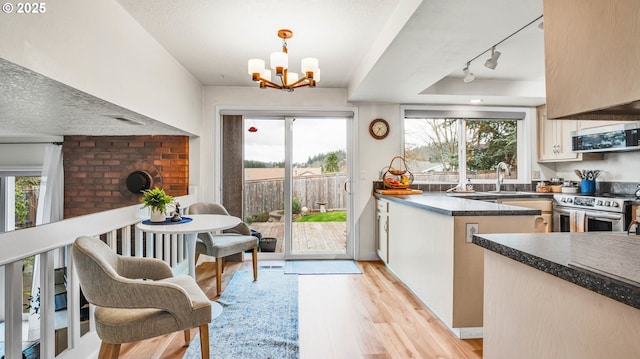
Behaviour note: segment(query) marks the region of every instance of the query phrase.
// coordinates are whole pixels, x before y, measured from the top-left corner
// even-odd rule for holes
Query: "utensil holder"
[[[581,193],[584,194],[594,194],[595,192],[595,180],[584,179],[582,180],[581,181]]]

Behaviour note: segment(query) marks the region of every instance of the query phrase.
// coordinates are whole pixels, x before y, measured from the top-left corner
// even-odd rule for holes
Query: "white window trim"
[[[532,136],[528,135],[531,131],[535,131],[535,120],[536,122],[535,109],[528,107],[503,107],[481,106],[451,105],[447,106],[443,105],[435,106],[413,105],[402,105],[400,108],[400,125],[401,129],[400,153],[404,153],[405,143],[404,130],[405,110],[429,110],[452,111],[484,111],[507,112],[525,112],[525,119],[517,121],[517,129],[518,143],[517,147],[518,165],[517,179],[505,179],[503,183],[510,184],[528,184],[532,182],[531,171],[531,159],[536,148],[532,143]],[[466,184],[466,171],[460,170],[459,184]],[[482,184],[487,183],[494,183],[496,180],[485,180],[475,179],[474,183]]]

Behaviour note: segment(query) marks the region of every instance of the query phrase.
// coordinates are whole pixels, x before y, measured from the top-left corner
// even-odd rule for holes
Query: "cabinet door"
[[[640,68],[638,64],[638,38],[640,38],[640,26],[638,26],[638,1],[613,1],[553,0],[543,2],[544,26],[546,95],[549,118],[559,118],[630,102],[640,99]]]
[[[376,252],[379,257],[383,262],[388,263],[389,261],[388,247],[389,245],[389,230],[388,201],[382,200],[376,200],[376,222],[377,226],[376,231]]]
[[[545,161],[555,161],[557,149],[556,144],[555,121],[546,119],[546,107],[541,105],[538,109],[537,122],[538,120],[538,160],[542,162]]]
[[[557,152],[557,160],[575,160],[579,158],[579,154],[572,151],[572,143],[571,132],[577,130],[577,121],[573,120],[552,120],[555,122],[557,139],[556,137],[558,151]]]

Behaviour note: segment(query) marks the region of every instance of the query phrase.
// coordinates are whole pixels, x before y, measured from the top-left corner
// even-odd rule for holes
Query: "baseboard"
[[[451,330],[458,338],[463,339],[476,339],[483,338],[483,327],[467,327],[463,328],[450,328]]]

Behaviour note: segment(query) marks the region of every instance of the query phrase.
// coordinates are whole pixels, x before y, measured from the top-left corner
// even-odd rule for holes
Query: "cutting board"
[[[401,195],[420,194],[424,192],[422,190],[414,189],[376,189],[375,191],[380,194],[387,195]]]

